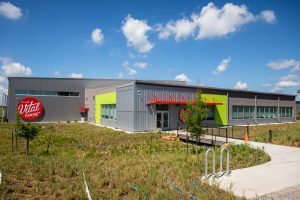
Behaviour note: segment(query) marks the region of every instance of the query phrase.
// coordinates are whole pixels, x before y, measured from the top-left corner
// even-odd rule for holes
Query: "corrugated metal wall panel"
[[[116,124],[117,128],[126,130],[131,131],[135,131],[134,127],[135,122],[134,103],[134,98],[135,94],[134,87],[136,87],[132,84],[127,86],[118,87],[117,90],[116,94],[117,98],[116,108],[117,114],[117,122]]]
[[[42,102],[45,109],[44,117],[38,120],[47,122],[56,121],[76,120],[80,120],[81,117],[80,112],[80,108],[87,105],[90,109],[91,113],[89,113],[90,119],[92,121],[94,121],[94,104],[93,99],[94,93],[100,92],[96,89],[98,88],[107,89],[115,89],[117,85],[123,84],[131,81],[126,80],[94,79],[82,79],[60,78],[30,78],[14,77],[9,79],[8,115],[8,119],[10,122],[15,121],[16,115],[16,107],[18,102],[16,98],[22,98],[25,96],[15,96],[15,89],[45,90],[56,91],[65,91],[80,92],[80,97],[58,97],[34,96]],[[89,92],[87,100],[85,100],[86,94],[85,95],[86,88],[92,88]]]

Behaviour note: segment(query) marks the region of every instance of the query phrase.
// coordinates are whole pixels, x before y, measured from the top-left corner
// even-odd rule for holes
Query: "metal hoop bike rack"
[[[229,157],[230,159],[229,148],[227,147],[222,147],[220,153],[220,167],[219,176],[217,177],[223,176],[221,175],[225,175],[224,174],[228,176],[230,173],[229,165],[230,161]],[[227,153],[226,156],[226,172],[223,174],[222,173],[223,157],[223,153],[225,149]]]

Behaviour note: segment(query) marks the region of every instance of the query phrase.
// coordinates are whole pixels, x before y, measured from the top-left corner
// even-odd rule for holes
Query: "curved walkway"
[[[254,148],[263,148],[271,157],[271,161],[257,166],[242,169],[232,170],[231,176],[224,176],[217,179],[217,182],[219,182],[221,188],[226,190],[228,189],[232,190],[235,195],[249,199],[261,196],[270,197],[268,194],[281,191],[285,191],[288,192],[288,189],[295,186],[300,184],[300,148],[290,147],[270,144],[264,143],[253,142],[249,142],[250,146]],[[245,143],[241,140],[229,139],[229,142],[237,144]],[[288,199],[297,199],[292,197]]]

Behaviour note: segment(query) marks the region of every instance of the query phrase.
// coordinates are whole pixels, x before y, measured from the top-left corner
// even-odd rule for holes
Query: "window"
[[[70,96],[77,97],[79,96],[79,92],[70,92]]]
[[[254,106],[233,106],[232,109],[232,119],[250,119],[254,118]]]
[[[32,96],[43,96],[44,94],[45,93],[41,90],[29,90],[29,95]]]
[[[55,91],[44,91],[44,96],[57,96],[57,92]]]
[[[257,118],[277,118],[277,107],[271,106],[258,106],[257,109]]]
[[[291,107],[280,107],[280,117],[284,117],[282,118],[287,117],[293,117],[293,108]]]
[[[26,95],[27,97],[28,93],[28,90],[18,89],[16,89],[15,92],[16,95]]]
[[[207,114],[207,120],[213,120],[214,118],[214,106],[207,106],[208,111]]]
[[[62,96],[79,97],[81,93],[77,92],[59,91],[55,91],[39,90],[32,90],[16,89],[15,92],[16,95],[29,96]]]
[[[237,106],[233,106],[232,117],[232,119],[237,119]]]
[[[101,118],[110,119],[116,120],[116,104],[102,104],[101,107]]]

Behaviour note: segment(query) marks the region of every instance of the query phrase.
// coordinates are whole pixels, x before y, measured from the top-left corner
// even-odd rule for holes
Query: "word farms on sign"
[[[37,99],[32,97],[28,97],[26,98],[25,98],[20,101],[19,102],[17,108],[18,113],[19,113],[21,118],[28,120],[32,120],[36,119],[40,117],[43,111],[43,106],[41,102]]]

